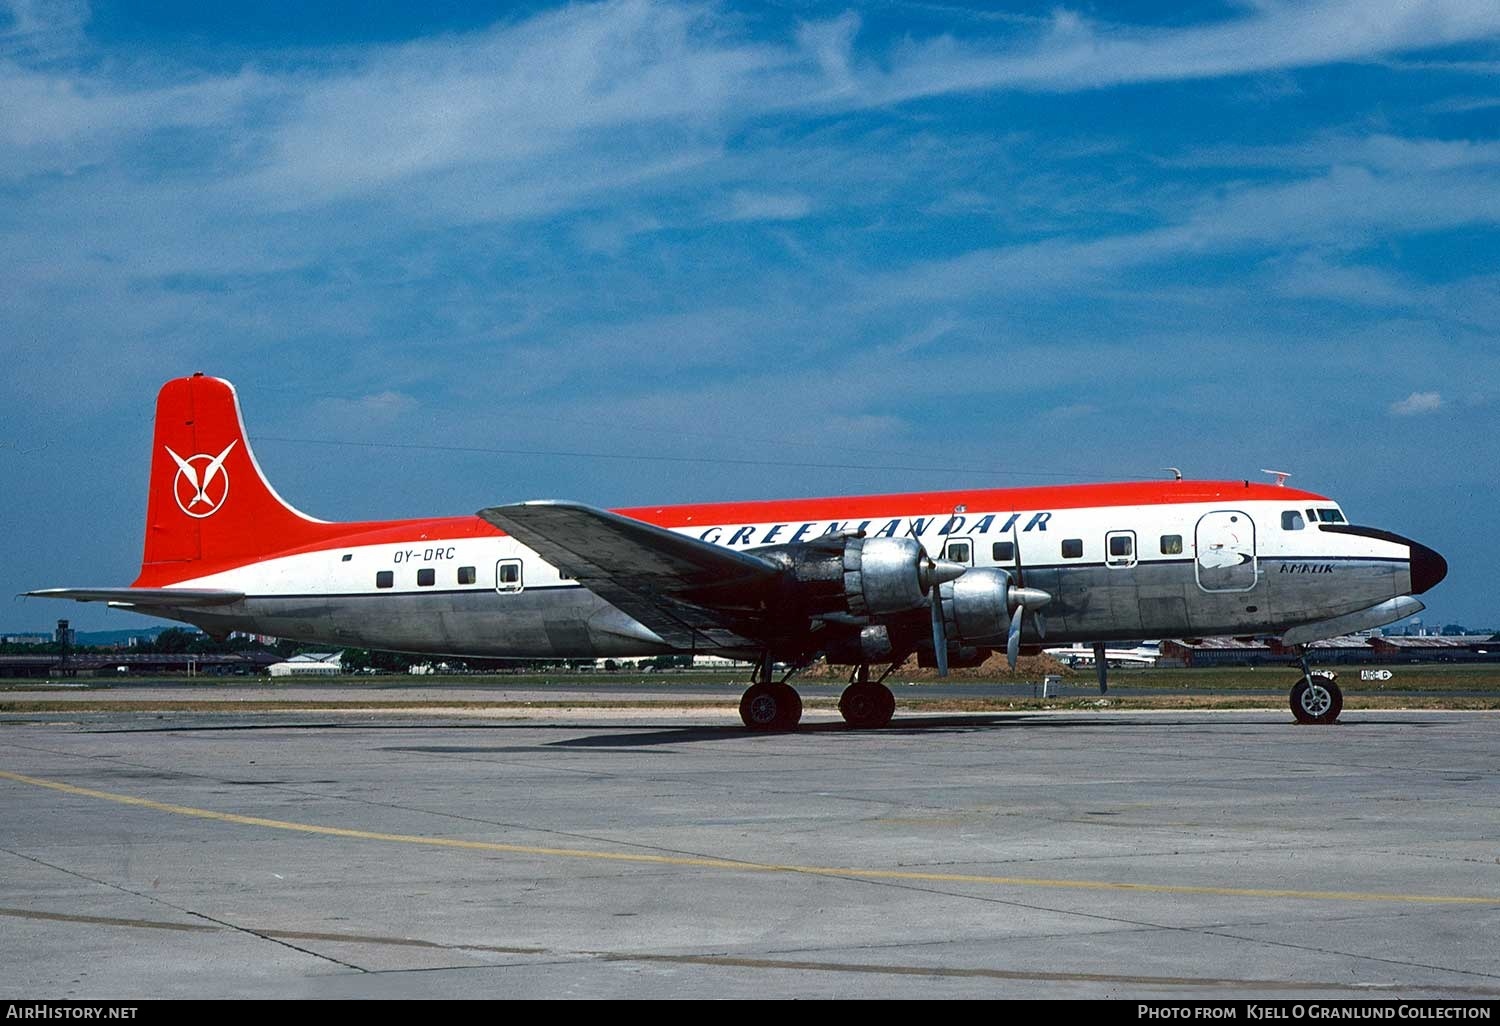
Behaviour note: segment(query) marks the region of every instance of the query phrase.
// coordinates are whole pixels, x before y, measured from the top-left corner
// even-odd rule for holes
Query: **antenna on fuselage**
[[[1261,472],[1275,476],[1275,485],[1279,487],[1284,487],[1287,478],[1291,476],[1290,472],[1263,468],[1262,467]]]
[[[1160,469],[1172,473],[1174,481],[1179,481],[1183,480],[1183,475],[1181,470],[1176,467],[1166,467]]]

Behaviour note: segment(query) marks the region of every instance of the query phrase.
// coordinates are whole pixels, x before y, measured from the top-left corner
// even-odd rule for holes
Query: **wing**
[[[665,641],[678,648],[755,647],[766,618],[766,600],[781,578],[782,568],[768,560],[681,535],[650,524],[575,502],[537,501],[486,508],[476,515],[508,533],[543,558],[658,634]]]
[[[191,608],[229,604],[244,598],[244,593],[228,590],[172,588],[53,588],[30,591],[22,594],[32,597],[58,598],[84,602],[103,602],[147,608]]]

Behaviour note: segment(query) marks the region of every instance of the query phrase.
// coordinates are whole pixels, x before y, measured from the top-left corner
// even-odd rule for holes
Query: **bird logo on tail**
[[[173,484],[174,495],[179,508],[189,516],[201,519],[210,516],[219,510],[227,499],[229,486],[228,472],[224,467],[224,461],[236,444],[236,439],[215,457],[202,453],[183,458],[169,447],[164,447],[178,468]]]

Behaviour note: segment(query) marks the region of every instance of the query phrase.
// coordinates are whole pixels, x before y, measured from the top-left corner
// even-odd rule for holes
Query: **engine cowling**
[[[853,626],[842,626],[830,629],[823,639],[823,652],[830,664],[839,665],[857,665],[892,661],[897,657],[898,645],[892,639],[887,625],[868,625],[863,627]]]
[[[970,646],[1004,646],[1017,597],[1010,572],[997,568],[971,569],[956,580],[940,585],[940,597],[947,636],[950,642]]]
[[[855,538],[849,540],[843,551],[844,590],[849,612],[857,616],[880,616],[917,609],[928,603],[928,592],[933,583],[934,562],[914,538]]]
[[[787,583],[806,615],[814,617],[841,617],[860,622],[920,609],[928,604],[931,587],[964,574],[964,566],[930,558],[917,540],[909,538],[830,537],[803,544],[763,547],[749,551],[782,564],[788,570]]]

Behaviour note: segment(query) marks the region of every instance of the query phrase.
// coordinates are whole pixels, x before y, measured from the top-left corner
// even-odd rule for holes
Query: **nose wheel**
[[[1293,687],[1290,693],[1291,710],[1297,722],[1305,724],[1331,724],[1337,721],[1342,709],[1343,698],[1341,690],[1335,682],[1333,674],[1307,672]]]

